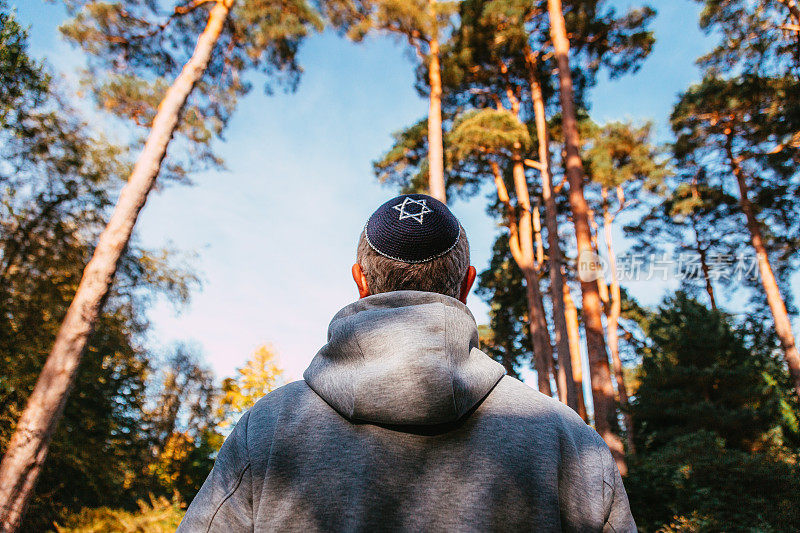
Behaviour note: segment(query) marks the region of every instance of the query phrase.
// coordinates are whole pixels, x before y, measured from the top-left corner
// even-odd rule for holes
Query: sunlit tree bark
[[[635,453],[633,420],[630,411],[629,399],[619,349],[619,322],[621,314],[621,302],[622,296],[617,267],[616,254],[614,250],[612,228],[617,213],[612,213],[608,201],[608,189],[603,186],[602,191],[603,207],[604,235],[611,281],[610,286],[610,300],[607,315],[608,344],[611,355],[620,406],[622,410],[627,437],[628,453]],[[618,185],[617,190],[618,205],[617,214],[623,209],[625,204],[623,189]]]
[[[729,132],[726,148],[731,170],[735,177],[739,188],[740,196],[739,200],[742,211],[745,215],[751,243],[755,251],[761,280],[770,310],[774,320],[776,333],[780,342],[795,389],[796,394],[800,398],[800,357],[788,313],[770,262],[768,252],[765,246],[759,222],[750,199],[747,178],[741,164],[741,159],[734,155],[732,147],[732,132]]]
[[[47,453],[51,438],[61,416],[89,336],[114,279],[120,258],[128,244],[136,221],[159,172],[160,166],[179,120],[180,113],[190,93],[205,71],[230,9],[233,0],[220,0],[211,8],[205,29],[199,37],[193,54],[162,100],[145,145],[121,194],[106,228],[101,235],[94,253],[85,270],[77,291],[59,331],[52,349],[10,441],[0,469],[0,531],[11,532],[17,529]]]
[[[431,195],[446,204],[446,196],[444,174],[444,162],[441,101],[442,97],[442,89],[439,40],[437,20],[435,5],[437,0],[429,0],[429,16],[436,27],[429,44],[429,80],[430,88],[429,103],[428,126],[429,162],[429,190]]]
[[[592,254],[591,235],[589,224],[589,210],[584,194],[584,171],[579,151],[580,140],[577,126],[572,79],[569,63],[569,42],[566,32],[561,0],[548,0],[550,23],[550,33],[558,66],[559,86],[566,157],[566,171],[569,184],[569,196],[576,236],[579,261],[588,259],[587,254]],[[613,390],[602,322],[602,308],[596,281],[581,280],[583,317],[587,348],[589,357],[594,409],[595,428],[608,445],[622,474],[627,471],[622,442],[613,430],[616,413]]]
[[[564,280],[563,285],[563,293],[565,309],[565,317],[567,325],[569,338],[570,358],[571,358],[573,379],[575,383],[577,400],[577,411],[584,421],[588,421],[588,416],[583,389],[583,364],[581,358],[580,335],[580,328],[577,310],[568,285],[565,278],[561,278]]]
[[[552,348],[544,314],[541,292],[539,288],[539,276],[534,249],[530,202],[522,162],[514,165],[514,182],[520,214],[517,218],[498,164],[492,160],[491,165],[495,180],[499,200],[506,206],[510,250],[525,279],[528,304],[528,319],[537,373],[537,382],[540,392],[552,396],[552,388],[550,383]]]
[[[565,313],[563,286],[562,260],[558,232],[558,213],[553,188],[547,119],[541,84],[538,78],[536,68],[537,59],[530,47],[526,48],[526,56],[538,143],[538,158],[537,167],[541,174],[542,198],[545,205],[545,221],[547,229],[549,274],[556,349],[558,356],[558,371],[557,380],[562,401],[580,413],[577,388],[573,376],[569,334]]]

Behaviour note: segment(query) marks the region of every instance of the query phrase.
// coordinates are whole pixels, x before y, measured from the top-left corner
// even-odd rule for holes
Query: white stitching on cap
[[[376,247],[370,240],[367,229],[368,223],[364,227],[364,235],[370,247],[382,256],[401,262],[415,264],[427,262],[442,256],[446,254],[454,248],[458,243],[460,239],[461,228],[459,226],[459,233],[454,243],[447,249],[429,258],[421,260],[408,260],[394,257],[383,252]]]

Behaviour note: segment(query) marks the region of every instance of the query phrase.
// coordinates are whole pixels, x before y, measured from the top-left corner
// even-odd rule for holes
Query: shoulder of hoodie
[[[287,407],[294,411],[302,407],[310,401],[316,403],[314,400],[317,396],[307,384],[304,380],[300,379],[286,384],[270,392],[257,401],[253,407],[248,411],[251,425],[255,423],[258,424],[268,420],[277,418]],[[320,398],[319,401],[324,403]]]
[[[478,416],[507,418],[509,426],[516,428],[530,426],[540,432],[544,429],[560,442],[562,450],[582,448],[592,448],[604,458],[600,462],[607,462],[610,457],[610,451],[598,433],[584,422],[576,412],[556,399],[545,395],[511,376],[502,377],[478,408]],[[340,420],[332,408],[310,388],[304,380],[297,380],[282,386],[264,396],[248,411],[247,440],[251,447],[269,446],[279,421],[293,425],[307,417],[316,418],[323,412],[333,415],[333,419]],[[526,432],[510,431],[510,435],[522,435]],[[258,455],[259,450],[249,449]]]
[[[493,389],[482,402],[479,410],[482,416],[504,416],[519,422],[550,426],[555,429],[567,432],[581,440],[586,440],[606,446],[604,442],[597,432],[585,423],[576,412],[558,400],[545,395],[513,377],[507,375],[502,377]],[[331,408],[301,379],[282,386],[262,397],[249,411],[249,425],[252,430],[273,423],[284,413],[296,418],[304,408],[327,410]]]
[[[513,377],[504,375],[484,401],[479,410],[485,415],[506,416],[518,426],[532,425],[539,429],[545,427],[551,430],[561,439],[569,440],[575,445],[597,448],[604,454],[610,452],[600,435],[591,427],[572,409],[557,399],[544,394]]]
[[[294,418],[312,403],[317,410],[325,402],[316,395],[304,380],[297,380],[286,384],[270,392],[257,401],[253,407],[247,411],[248,422],[247,433],[251,434],[255,433],[261,436],[267,434],[271,437],[277,422],[288,414]]]
[[[558,400],[548,396],[512,377],[505,375],[479,408],[490,416],[507,417],[514,422],[513,429],[505,433],[510,437],[532,442],[536,450],[547,452],[548,445],[554,446],[548,452],[559,454],[560,468],[567,473],[566,478],[571,480],[584,479],[579,483],[573,483],[572,489],[578,491],[572,495],[577,502],[584,502],[587,488],[593,486],[602,491],[602,506],[607,518],[618,487],[620,478],[616,464],[609,448],[601,436],[572,409]],[[552,440],[548,440],[545,434],[551,435]],[[530,439],[535,433],[536,439]]]

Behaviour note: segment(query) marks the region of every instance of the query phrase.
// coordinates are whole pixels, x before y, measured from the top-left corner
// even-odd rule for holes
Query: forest
[[[800,529],[800,361],[794,284],[800,260],[800,6],[795,0],[691,0],[700,16],[687,21],[706,35],[710,49],[693,57],[701,76],[674,96],[667,125],[632,120],[623,111],[611,122],[591,117],[600,80],[639,76],[656,46],[657,5],[590,0],[55,0],[68,16],[59,26],[60,37],[83,61],[81,68],[63,67],[32,52],[30,28],[20,21],[13,0],[0,0],[0,451],[0,531],[173,531],[213,465],[215,455],[234,423],[256,400],[288,380],[278,349],[265,343],[229,376],[218,376],[190,342],[155,351],[148,341],[155,331],[149,313],[159,300],[188,307],[204,282],[180,245],[155,248],[143,244],[134,229],[144,206],[170,187],[174,198],[203,185],[192,178],[227,168],[219,149],[234,132],[236,110],[263,87],[269,98],[295,93],[316,65],[301,63],[303,46],[322,33],[369,48],[383,39],[404,50],[427,114],[389,130],[383,152],[359,154],[372,165],[368,181],[382,185],[386,198],[402,192],[424,192],[462,210],[485,211],[494,240],[486,264],[479,263],[476,295],[489,309],[480,328],[481,348],[517,378],[570,406],[605,439],[622,475],[638,527],[642,532],[735,531],[792,532]],[[657,305],[643,304],[630,286],[643,283],[663,296]],[[293,231],[275,219],[274,232]]]

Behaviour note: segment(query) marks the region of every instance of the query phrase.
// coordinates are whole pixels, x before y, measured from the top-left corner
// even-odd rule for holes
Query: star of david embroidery
[[[415,200],[410,197],[406,197],[402,203],[392,207],[400,212],[399,220],[403,220],[407,218],[412,218],[421,224],[423,223],[424,215],[433,211],[427,207],[425,199]],[[410,204],[417,204],[421,209],[416,212],[412,212],[407,210]]]

